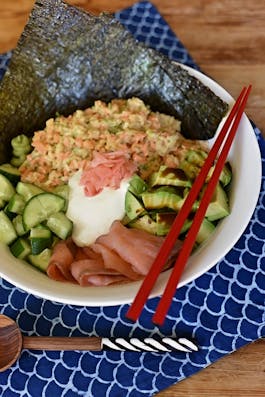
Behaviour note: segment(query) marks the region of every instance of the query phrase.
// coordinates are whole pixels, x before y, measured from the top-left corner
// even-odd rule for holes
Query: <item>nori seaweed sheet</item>
[[[228,109],[228,105],[186,71],[158,51],[146,47],[143,43],[137,42],[129,32],[116,20],[112,14],[92,15],[85,11],[70,5],[61,0],[37,0],[11,59],[8,69],[0,85],[0,163],[8,160],[11,138],[21,133],[29,135],[45,126],[45,121],[57,113],[67,115],[78,109],[83,109],[93,104],[96,99],[108,101],[114,98],[127,98],[136,96],[144,100],[152,109],[175,116],[182,121],[182,134],[190,139],[208,139],[213,136],[220,121]]]

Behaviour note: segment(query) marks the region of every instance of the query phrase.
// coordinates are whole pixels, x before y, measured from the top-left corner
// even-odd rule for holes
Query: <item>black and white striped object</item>
[[[198,346],[192,341],[186,338],[179,338],[161,337],[160,339],[148,337],[143,339],[133,337],[128,339],[122,338],[102,338],[102,350],[123,351],[146,352],[184,352],[189,353],[194,351],[198,351]]]

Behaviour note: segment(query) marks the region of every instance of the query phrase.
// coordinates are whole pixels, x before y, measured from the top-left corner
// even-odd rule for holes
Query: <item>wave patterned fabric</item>
[[[154,326],[150,327],[150,320],[158,302],[157,298],[149,300],[140,321],[133,325],[124,318],[129,305],[110,307],[81,307],[66,305],[44,300],[29,294],[0,279],[0,312],[14,318],[25,335],[44,335],[125,337],[129,335],[137,337],[150,336],[159,333],[169,336],[180,335],[192,336],[199,342],[200,351],[191,353],[163,353],[105,352],[49,352],[24,350],[18,362],[11,368],[0,374],[0,397],[79,397],[142,397],[152,396],[159,391],[201,370],[220,358],[265,335],[265,211],[264,180],[265,144],[258,129],[254,126],[263,159],[263,184],[256,210],[245,232],[231,251],[207,273],[177,291],[166,322],[160,330]],[[175,36],[153,5],[148,2],[142,2],[120,12],[115,15],[138,39],[163,52],[170,57],[191,66],[198,68],[183,46]],[[0,78],[4,73],[11,54],[0,56]]]

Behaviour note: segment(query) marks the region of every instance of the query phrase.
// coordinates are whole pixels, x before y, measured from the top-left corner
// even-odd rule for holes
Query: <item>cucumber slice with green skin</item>
[[[17,194],[18,193],[23,196],[26,201],[30,200],[32,197],[44,192],[44,190],[40,188],[39,187],[29,183],[19,181],[16,187]]]
[[[23,210],[25,206],[26,202],[23,196],[17,193],[15,193],[11,198],[7,206],[7,210],[13,213],[18,214],[22,214]]]
[[[27,257],[31,252],[31,248],[28,242],[23,238],[19,238],[10,246],[10,250],[11,252],[16,258],[23,259],[27,258]]]
[[[50,216],[47,220],[47,227],[57,236],[61,239],[64,240],[66,239],[72,234],[73,224],[71,220],[67,218],[67,217],[63,212],[59,212]]]
[[[11,244],[17,237],[17,234],[15,230],[14,226],[12,222],[4,212],[5,211],[0,211],[0,242],[1,242],[7,245]]]
[[[56,187],[55,187],[53,191],[53,193],[58,195],[62,197],[66,200],[69,198],[69,185],[60,185]]]
[[[51,256],[51,249],[47,248],[37,255],[30,254],[28,257],[29,262],[41,271],[46,272]]]
[[[32,228],[30,232],[30,236],[31,252],[33,255],[37,255],[47,248],[50,248],[52,244],[52,234],[50,230],[46,227],[42,226],[40,227]]]
[[[15,167],[8,163],[7,163],[0,165],[0,174],[4,175],[13,185],[15,185],[19,182],[20,178],[20,173],[17,167]]]
[[[60,196],[56,195],[52,193],[41,193],[35,196],[34,196],[27,202],[22,215],[23,219],[24,227],[28,230],[47,220],[51,215],[62,210],[65,205],[65,199]]]
[[[14,194],[15,194],[15,189],[12,184],[4,175],[0,174],[0,198],[5,201],[9,201]]]
[[[0,209],[3,209],[5,207],[6,203],[6,201],[2,199],[0,199]]]
[[[69,195],[70,188],[69,190],[69,185],[61,185],[54,188],[53,193],[58,195],[64,198],[65,200],[65,205],[63,209],[64,213],[65,212],[67,211]]]
[[[15,214],[15,213],[8,210],[8,204],[7,204],[4,209],[5,214],[6,214],[11,221],[15,218],[17,214]]]
[[[27,231],[24,227],[22,218],[22,214],[21,216],[20,214],[16,216],[12,221],[13,224],[15,229],[18,236],[22,236],[26,234],[27,232]]]
[[[12,157],[10,163],[15,167],[20,167],[26,159],[26,155],[25,154],[20,156],[19,157],[15,156]]]

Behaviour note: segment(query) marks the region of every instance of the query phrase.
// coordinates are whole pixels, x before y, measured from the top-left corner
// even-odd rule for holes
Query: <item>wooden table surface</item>
[[[248,104],[246,112],[255,122],[265,137],[265,0],[252,1],[242,0],[152,0],[153,3],[189,51],[202,70],[230,92],[232,96],[237,97],[242,86],[251,83],[253,88]],[[160,397],[233,397],[265,397],[265,340],[261,340],[245,347],[213,364],[209,367],[188,379],[157,394]],[[0,0],[0,53],[7,51],[14,48],[26,22],[34,0],[16,0],[8,1]],[[120,0],[68,0],[68,3],[77,5],[97,15],[100,11],[108,11],[113,12],[131,5],[134,1]]]

